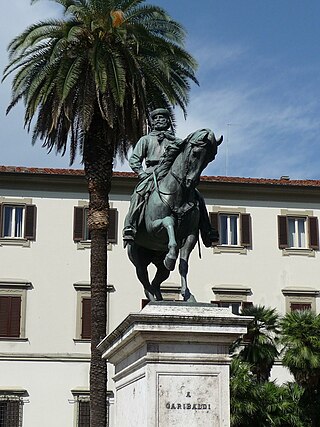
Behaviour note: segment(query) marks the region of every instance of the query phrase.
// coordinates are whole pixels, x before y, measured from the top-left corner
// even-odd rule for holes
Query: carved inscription
[[[167,402],[166,404],[166,408],[170,410],[211,410],[211,404],[209,403],[177,403]],[[186,398],[192,398],[191,393],[189,390],[186,395]]]
[[[159,415],[157,427],[166,427],[170,424],[170,427],[198,427],[219,426],[220,412],[219,380],[217,375],[196,374],[192,375],[174,374],[170,375],[166,374],[160,374],[158,378],[159,395]]]
[[[211,406],[210,404],[192,403],[194,404],[188,403],[172,403],[168,402],[167,404],[166,402],[166,408],[169,409],[173,409],[182,410],[180,409],[187,410],[211,410]]]

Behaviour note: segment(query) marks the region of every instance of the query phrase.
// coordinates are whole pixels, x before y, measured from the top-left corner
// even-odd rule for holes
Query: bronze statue
[[[157,300],[162,300],[160,286],[174,268],[179,252],[180,256],[179,270],[182,284],[181,293],[186,301],[195,300],[188,288],[186,279],[188,267],[188,260],[191,252],[199,238],[199,229],[205,246],[210,246],[218,240],[218,234],[211,226],[203,198],[196,189],[201,173],[208,163],[214,159],[222,139],[216,140],[213,132],[207,128],[194,132],[184,140],[176,138],[170,128],[169,111],[162,109],[157,109],[151,113],[153,124],[153,131],[139,140],[129,161],[133,170],[138,173],[140,180],[133,194],[123,233],[124,243],[128,248],[128,256],[135,266],[138,278],[144,287],[147,298],[152,301]],[[151,262],[158,268],[155,276],[150,284],[147,268]],[[144,159],[146,164],[146,170],[141,166]]]
[[[159,164],[159,162],[169,144],[175,149],[179,150],[179,146],[183,143],[181,139],[176,138],[171,128],[170,117],[168,110],[160,108],[151,112],[152,125],[153,129],[149,134],[142,137],[137,143],[129,160],[130,167],[138,174],[140,181],[132,195],[129,210],[125,220],[123,234],[124,244],[134,239],[138,226],[141,221],[141,217],[143,210],[143,206],[148,195],[152,191],[153,181],[153,172]],[[143,168],[143,161],[145,162],[146,169]]]

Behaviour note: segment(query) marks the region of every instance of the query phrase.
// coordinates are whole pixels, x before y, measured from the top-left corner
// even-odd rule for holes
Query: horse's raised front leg
[[[167,232],[169,241],[168,242],[168,252],[164,260],[164,264],[166,268],[170,271],[174,270],[177,257],[177,244],[175,236],[174,228],[175,222],[173,216],[167,216],[167,217],[153,221],[153,230],[157,230],[161,228],[165,228]]]
[[[195,297],[191,293],[188,287],[187,281],[188,267],[188,263],[190,255],[197,241],[197,237],[194,235],[189,235],[186,240],[184,246],[180,250],[180,254],[179,271],[181,279],[181,294],[185,301],[192,302],[196,302]]]

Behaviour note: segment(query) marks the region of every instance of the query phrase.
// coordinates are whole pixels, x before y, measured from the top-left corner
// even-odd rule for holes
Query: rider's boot
[[[134,227],[132,226],[126,226],[123,230],[123,240],[124,248],[126,247],[128,243],[133,243],[135,237],[136,231]]]
[[[203,243],[206,247],[210,247],[219,242],[219,234],[217,230],[212,227],[206,207],[204,200],[200,193],[196,192],[199,204],[199,211],[200,215],[199,226],[201,236]]]
[[[219,232],[210,226],[204,227],[205,226],[200,226],[200,232],[203,243],[206,247],[210,247],[213,245],[218,243],[219,241]]]

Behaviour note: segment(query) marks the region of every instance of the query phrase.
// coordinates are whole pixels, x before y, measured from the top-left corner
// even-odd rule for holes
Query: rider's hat
[[[170,114],[168,110],[163,108],[159,108],[154,110],[150,113],[151,118],[153,119],[155,116],[160,114],[166,116],[168,118],[170,118]]]

